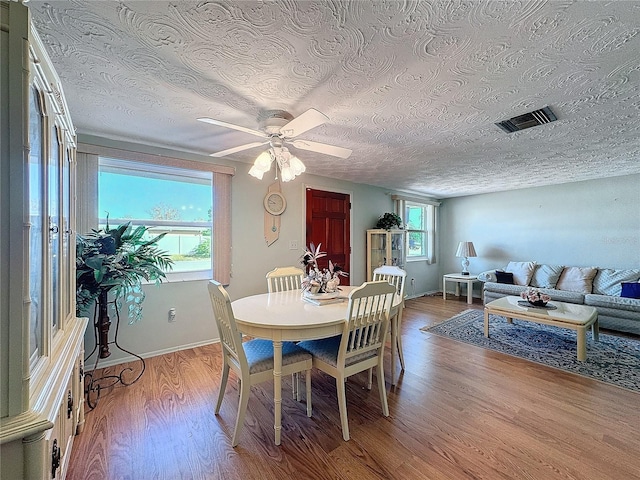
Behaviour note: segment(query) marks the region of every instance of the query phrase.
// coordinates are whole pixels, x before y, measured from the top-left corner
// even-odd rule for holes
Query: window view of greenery
[[[405,220],[408,239],[407,257],[422,257],[426,255],[426,237],[427,239],[426,227],[425,210],[422,206],[416,205],[412,205],[407,203],[405,209]]]
[[[111,227],[130,221],[134,226],[141,225],[149,227],[149,236],[168,233],[159,243],[159,247],[167,251],[175,263],[172,272],[187,272],[211,270],[212,208],[212,179],[210,173],[159,166],[113,159],[99,158],[98,204],[101,229],[106,225],[107,217]]]

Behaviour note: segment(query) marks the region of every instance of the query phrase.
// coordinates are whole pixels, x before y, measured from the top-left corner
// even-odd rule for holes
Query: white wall
[[[351,235],[352,253],[349,283],[360,284],[366,280],[366,229],[373,228],[380,214],[391,211],[393,204],[388,191],[374,187],[305,174],[291,182],[282,184],[282,191],[287,200],[287,208],[282,216],[280,239],[267,248],[263,233],[263,199],[273,178],[267,176],[261,181],[247,175],[250,165],[173,151],[81,135],[78,142],[110,147],[235,166],[237,171],[232,182],[232,278],[227,290],[232,300],[253,294],[266,292],[265,273],[277,266],[297,265],[305,243],[305,222],[304,207],[306,186],[351,194],[352,203],[351,220],[352,230]],[[120,326],[119,345],[145,357],[194,345],[209,343],[218,338],[211,310],[206,280],[165,284],[145,287],[146,299],[144,303],[143,318],[139,323],[130,326],[125,319]],[[118,363],[129,356],[111,347],[112,356],[100,362],[100,367]],[[88,354],[95,344],[93,330],[90,326],[85,337],[85,348]],[[176,308],[177,315],[174,323],[168,323],[168,309]],[[297,240],[299,250],[289,250],[290,240]],[[94,358],[87,362],[87,369],[93,369]]]
[[[640,268],[640,175],[635,175],[559,185],[448,199],[444,201],[440,209],[441,273],[459,272],[461,259],[454,257],[458,241],[473,241],[478,257],[470,259],[470,273],[476,273],[505,266],[510,261],[530,261],[571,266],[592,266],[616,268]]]

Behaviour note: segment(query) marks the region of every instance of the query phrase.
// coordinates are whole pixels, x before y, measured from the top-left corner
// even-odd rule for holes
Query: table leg
[[[580,361],[584,361],[586,358],[586,327],[578,327],[576,331],[577,333],[577,359]]]
[[[472,295],[473,291],[473,283],[471,282],[467,282],[467,303],[472,305],[473,301]]]
[[[281,407],[282,401],[281,397],[282,363],[282,340],[273,340],[274,358],[274,420],[275,442],[276,445],[280,445],[281,441]]]
[[[446,300],[446,277],[443,277],[443,300],[447,301]]]
[[[485,309],[484,312],[484,336],[488,338],[489,336],[489,313],[487,309]]]
[[[592,325],[592,333],[594,340],[595,341],[599,341],[599,321],[597,317],[595,321]]]

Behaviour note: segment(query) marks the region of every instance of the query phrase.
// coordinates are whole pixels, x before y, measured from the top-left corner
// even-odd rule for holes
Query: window
[[[426,201],[422,202],[418,199],[410,198],[406,198],[394,195],[392,198],[396,201],[396,211],[399,212],[403,220],[407,234],[407,261],[426,261],[429,263],[435,263],[435,223],[436,207],[440,204],[432,201]]]
[[[98,163],[98,201],[99,227],[103,229],[108,221],[111,228],[130,221],[133,227],[143,225],[149,227],[149,237],[167,233],[157,246],[169,253],[175,264],[169,274],[194,274],[198,278],[212,278],[212,254],[211,250],[213,190],[212,173],[110,158],[100,157]]]
[[[169,281],[214,279],[225,285],[229,285],[231,273],[231,182],[236,168],[207,162],[183,159],[86,144],[78,144],[77,167],[78,186],[76,210],[77,226],[80,233],[87,232],[104,225],[108,211],[110,227],[122,221],[138,222],[153,228],[158,234],[171,228],[171,232],[163,240],[173,240],[162,247],[176,256],[177,264],[167,276]],[[208,191],[205,200],[202,188]],[[178,219],[175,211],[181,214]],[[188,194],[183,193],[186,187]]]

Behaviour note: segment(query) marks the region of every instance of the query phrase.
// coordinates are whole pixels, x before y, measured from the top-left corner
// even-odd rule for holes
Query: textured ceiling
[[[402,1],[126,1],[28,1],[37,28],[59,74],[77,132],[205,154],[256,141],[256,136],[196,121],[204,116],[255,129],[263,112],[280,108],[296,116],[313,107],[328,115],[330,121],[298,137],[353,149],[350,159],[344,160],[303,150],[295,151],[310,173],[441,198],[640,173],[640,1]],[[505,133],[493,123],[549,105],[559,121],[510,134]],[[249,164],[261,150],[254,149],[230,155],[230,159]]]

